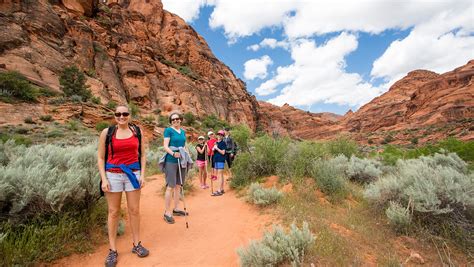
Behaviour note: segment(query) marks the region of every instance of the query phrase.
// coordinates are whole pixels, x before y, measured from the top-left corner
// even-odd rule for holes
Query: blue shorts
[[[225,162],[215,162],[215,169],[224,169],[225,167]]]

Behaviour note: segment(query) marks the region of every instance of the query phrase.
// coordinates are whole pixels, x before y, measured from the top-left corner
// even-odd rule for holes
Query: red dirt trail
[[[140,258],[131,253],[132,241],[131,229],[127,218],[125,234],[117,238],[118,260],[118,266],[239,266],[239,261],[236,248],[247,245],[251,239],[257,239],[261,237],[263,232],[271,222],[271,218],[267,215],[262,215],[257,208],[245,203],[243,199],[237,198],[233,191],[226,190],[224,196],[214,197],[210,196],[210,189],[203,190],[199,187],[198,182],[194,179],[194,191],[185,197],[187,208],[190,214],[188,218],[189,228],[186,230],[184,217],[175,217],[176,223],[172,225],[166,224],[162,218],[164,207],[164,201],[162,190],[164,179],[162,175],[149,176],[150,180],[142,190],[141,201],[141,236],[142,244],[151,251],[147,258]],[[98,247],[92,254],[78,254],[62,259],[54,265],[58,266],[104,266],[104,261],[108,251],[108,243]],[[126,210],[126,202],[123,198],[122,208]]]

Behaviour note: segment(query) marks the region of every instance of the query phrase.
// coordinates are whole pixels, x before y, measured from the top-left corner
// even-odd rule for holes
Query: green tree
[[[59,79],[61,87],[66,96],[78,95],[82,97],[85,102],[92,97],[92,94],[85,82],[86,82],[86,78],[83,72],[82,72],[75,66],[65,67]]]
[[[17,72],[13,71],[8,71],[10,72],[0,73],[0,97],[3,96],[8,97],[12,97],[23,100],[30,101],[36,101],[37,93],[27,80],[23,75]]]

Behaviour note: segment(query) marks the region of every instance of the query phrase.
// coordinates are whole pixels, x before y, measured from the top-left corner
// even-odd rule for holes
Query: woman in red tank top
[[[146,154],[144,146],[141,144],[141,153],[138,150],[140,146],[137,136],[138,129],[132,127],[129,123],[130,113],[128,107],[121,105],[116,108],[115,117],[116,125],[111,140],[110,145],[106,148],[106,143],[108,128],[104,129],[100,135],[98,149],[98,166],[102,182],[102,189],[105,193],[108,206],[108,232],[110,249],[105,262],[105,266],[116,266],[118,254],[116,247],[116,239],[122,192],[125,191],[127,200],[127,205],[133,237],[133,245],[132,252],[137,254],[140,258],[148,255],[149,251],[141,245],[139,230],[140,223],[139,206],[141,189],[144,185],[145,181],[145,176]],[[107,159],[105,154],[107,148]],[[139,154],[141,154],[141,159],[139,159]],[[142,166],[138,163],[143,162]]]

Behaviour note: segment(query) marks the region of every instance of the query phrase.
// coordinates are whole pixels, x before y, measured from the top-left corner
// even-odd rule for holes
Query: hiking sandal
[[[109,252],[106,258],[105,262],[105,266],[108,267],[115,267],[117,264],[118,251],[109,249]]]
[[[145,257],[149,255],[149,251],[141,245],[141,241],[139,241],[137,245],[133,245],[132,252],[133,253],[137,254],[137,256],[141,258]]]
[[[169,224],[174,224],[175,222],[174,218],[171,216],[167,216],[169,215],[164,214],[164,217],[163,217],[165,221]]]
[[[177,210],[173,209],[173,215],[180,216],[184,216],[189,215],[189,213],[181,210]]]

